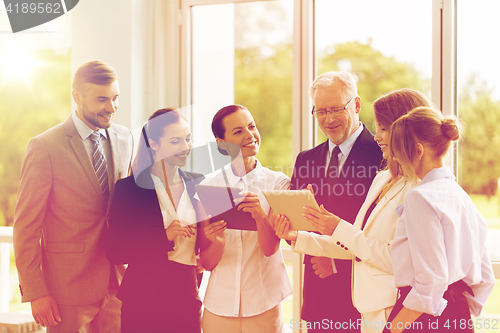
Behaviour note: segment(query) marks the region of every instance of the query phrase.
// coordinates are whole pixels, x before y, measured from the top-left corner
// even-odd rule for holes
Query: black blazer
[[[369,188],[381,164],[382,158],[381,150],[370,131],[363,125],[363,130],[353,146],[345,162],[339,178],[335,179],[325,177],[325,168],[329,145],[327,141],[309,150],[301,152],[297,157],[291,182],[291,189],[304,189],[308,184],[312,184],[315,191],[315,197],[319,205],[323,204],[326,209],[350,223],[354,223],[357,213],[364,201]],[[338,272],[322,280],[315,274],[310,261],[311,256],[306,256],[303,298],[302,318],[308,321],[327,319],[343,322],[352,318],[356,320],[360,315],[353,306],[351,296],[351,260],[334,260]]]
[[[143,293],[149,294],[160,293],[164,291],[165,276],[172,276],[171,268],[177,265],[168,260],[168,252],[173,250],[174,242],[169,241],[165,232],[161,210],[150,172],[150,168],[146,168],[136,179],[132,176],[119,180],[116,184],[114,197],[109,211],[108,220],[109,225],[106,243],[106,256],[112,263],[129,265],[127,269],[118,293],[118,297],[123,300],[132,294],[139,296]],[[196,210],[198,200],[194,198],[195,191],[194,186],[204,178],[202,175],[183,171],[179,169],[180,176],[184,179],[193,206]]]

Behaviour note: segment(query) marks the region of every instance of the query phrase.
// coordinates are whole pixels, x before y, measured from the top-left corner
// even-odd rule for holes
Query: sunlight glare
[[[38,61],[33,58],[28,49],[24,48],[11,48],[6,51],[0,58],[0,63],[3,67],[4,81],[11,79],[21,79],[27,82],[32,71],[32,69],[38,65]]]

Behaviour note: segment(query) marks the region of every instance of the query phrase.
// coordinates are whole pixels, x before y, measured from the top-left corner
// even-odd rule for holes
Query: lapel
[[[179,173],[182,178],[183,178],[186,185],[186,189],[190,198],[191,201],[196,211],[196,203],[198,200],[194,197],[196,192],[195,187],[195,185],[199,184],[204,178],[203,176],[199,174],[195,174],[188,172],[182,171],[184,170],[179,169]]]
[[[183,171],[180,169],[178,169],[180,175],[183,179],[186,185],[186,189],[191,200],[194,205],[197,200],[194,198],[195,194],[195,190],[194,186],[199,183],[204,177],[201,175]],[[142,171],[136,178],[135,176],[135,182],[137,186],[141,188],[155,191],[154,183],[151,177],[150,172],[152,166],[149,166]]]
[[[401,177],[392,187],[375,207],[369,217],[365,226],[364,230],[368,230],[372,222],[378,215],[404,188],[408,181],[406,178]],[[371,204],[381,192],[384,186],[390,181],[391,177],[390,172],[387,172],[388,177],[384,177],[384,180],[378,181],[371,195],[369,196],[374,198],[369,202]]]
[[[329,147],[329,143],[327,139],[326,141],[321,144],[315,152],[315,154],[313,157],[314,165],[316,165],[316,168],[320,174],[314,175],[313,176],[314,178],[325,179],[326,164],[328,153]]]
[[[371,143],[373,139],[373,135],[369,131],[363,123],[363,129],[361,133],[355,142],[348,156],[340,173],[339,178],[350,178],[344,176],[353,174],[349,169],[344,169],[344,167],[348,168],[352,168],[354,165],[357,166],[363,165],[364,161],[364,156],[366,156],[367,143]]]
[[[368,164],[369,162],[367,158],[368,154],[369,145],[373,140],[373,136],[363,123],[363,130],[356,140],[350,152],[345,161],[338,177],[336,178],[330,178],[326,181],[330,183],[330,186],[335,187],[338,183],[344,186],[350,182],[359,183],[359,179],[355,178],[358,171],[351,169],[362,167]],[[339,200],[338,196],[331,195],[326,199],[329,207],[334,206],[334,202]],[[328,151],[328,141],[324,148],[324,157],[326,158]],[[354,214],[351,219],[354,220],[357,214]],[[360,201],[358,208],[362,205],[363,201]],[[346,214],[343,218],[347,218]]]
[[[153,181],[150,174],[151,166],[150,166],[145,169],[136,177],[133,176],[135,185],[139,189],[141,198],[148,210],[153,215],[162,217],[155,220],[163,221],[160,207]],[[195,191],[194,185],[199,184],[204,177],[202,175],[185,172],[180,169],[178,169],[180,175],[185,181],[187,191],[194,208],[197,212],[197,206],[196,202],[198,201],[195,197],[194,199]]]
[[[194,195],[194,184],[192,183],[194,179],[189,173],[185,172],[180,169],[178,169],[179,174],[184,181],[186,185],[186,190],[188,191],[188,195],[192,198]]]
[[[66,134],[69,138],[69,142],[74,152],[90,182],[102,201],[104,202],[104,197],[99,183],[93,167],[82,140],[77,131],[71,116],[71,114],[64,123],[63,127]]]
[[[112,198],[114,193],[114,185],[116,180],[119,179],[118,168],[114,166],[118,165],[119,152],[118,141],[117,134],[111,127],[105,130],[107,131],[110,147],[110,152],[111,158],[107,161],[108,165],[108,178],[110,193],[110,198]]]
[[[141,203],[139,206],[142,208],[141,211],[144,212],[144,216],[141,222],[138,223],[149,226],[163,226],[163,218],[157,194],[152,180],[148,172],[149,180],[151,186],[144,187],[136,183],[136,179],[132,176],[134,179],[134,184],[137,189],[137,201]],[[147,179],[148,177],[144,176],[142,179],[143,182],[149,182],[145,179]]]

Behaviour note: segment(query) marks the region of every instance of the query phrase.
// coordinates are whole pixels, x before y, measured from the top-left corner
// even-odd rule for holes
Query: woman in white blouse
[[[274,190],[289,189],[290,179],[281,172],[276,172],[263,167],[256,157],[261,143],[260,135],[251,113],[242,105],[230,105],[219,110],[213,119],[212,129],[221,153],[231,156],[232,162],[221,171],[209,176],[200,184],[209,185],[238,187],[242,189],[246,197],[237,207],[244,212],[250,213],[256,224],[256,231],[231,229],[226,229],[227,221],[218,221],[205,224],[201,230],[200,257],[202,266],[211,272],[204,302],[204,311],[202,323],[204,333],[230,333],[234,332],[253,333],[282,333],[284,328],[281,302],[292,292],[278,240],[268,220],[270,208],[262,193],[263,190]]]
[[[421,184],[407,194],[404,204],[398,210],[399,219],[391,251],[395,277],[395,283],[400,292],[400,296],[391,315],[386,332],[473,332],[474,324],[471,319],[471,313],[478,317],[494,285],[494,276],[486,247],[487,223],[477,210],[469,196],[456,182],[452,172],[444,163],[443,158],[452,142],[459,139],[459,129],[456,120],[448,117],[444,118],[441,112],[428,108],[418,108],[396,121],[392,127],[390,146],[393,155],[402,166],[405,173],[413,180],[421,179]]]
[[[400,165],[391,158],[389,150],[390,128],[394,121],[419,106],[431,106],[431,103],[425,95],[413,89],[403,88],[382,96],[373,103],[377,131],[374,139],[380,145],[387,167],[375,177],[364,202],[358,213],[355,222],[343,220],[325,210],[320,211],[308,210],[305,217],[324,235],[302,231],[287,233],[288,224],[282,217],[276,227],[277,235],[294,241],[291,248],[296,252],[341,259],[352,259],[353,270],[352,281],[353,304],[360,313],[362,321],[357,325],[363,333],[379,333],[383,331],[386,322],[397,299],[397,289],[394,285],[394,278],[390,253],[391,244],[398,219],[395,208],[402,204],[407,193],[413,188],[413,184],[402,174]]]
[[[198,295],[196,269],[197,209],[200,204],[194,197],[195,193],[194,186],[202,180],[202,175],[181,171],[179,167],[184,166],[191,150],[191,133],[187,122],[178,111],[171,109],[160,109],[151,116],[142,131],[138,151],[132,166],[133,175],[117,182],[109,214],[109,230],[107,236],[107,258],[115,264],[129,264],[116,296],[122,301],[121,319],[122,333],[152,332],[193,333],[201,333],[201,301]]]

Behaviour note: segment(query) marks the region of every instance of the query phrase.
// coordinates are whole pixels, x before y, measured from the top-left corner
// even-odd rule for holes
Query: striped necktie
[[[102,190],[106,203],[109,197],[109,188],[107,170],[107,165],[105,156],[103,152],[102,146],[100,143],[102,137],[99,132],[94,132],[89,136],[94,145],[92,153],[92,161],[94,169]]]

